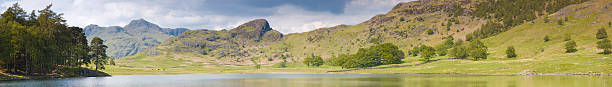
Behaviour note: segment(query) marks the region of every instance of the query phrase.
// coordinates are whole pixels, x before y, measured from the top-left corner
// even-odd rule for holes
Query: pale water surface
[[[415,75],[393,74],[216,74],[208,75],[188,74],[186,75],[118,75],[110,77],[93,77],[71,78],[40,80],[0,81],[0,87],[612,87],[612,76],[498,76],[476,75]]]

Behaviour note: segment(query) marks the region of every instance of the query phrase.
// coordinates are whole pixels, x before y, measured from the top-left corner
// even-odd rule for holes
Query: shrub
[[[547,34],[544,38],[544,42],[546,42],[550,41],[550,39],[548,35]]]
[[[508,48],[507,46],[506,53],[507,58],[513,58],[517,56],[517,54],[515,52],[515,48],[513,46],[509,46]]]
[[[428,29],[427,32],[428,35],[433,35],[434,33],[435,32],[431,29]]]

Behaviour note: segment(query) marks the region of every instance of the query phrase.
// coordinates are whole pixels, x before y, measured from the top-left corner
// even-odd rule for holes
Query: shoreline
[[[386,74],[398,75],[443,75],[464,76],[612,76],[612,74],[583,74],[579,73],[575,74],[473,74],[453,73],[388,73]],[[111,77],[116,75],[110,75],[108,76],[83,76],[69,77],[49,76],[25,76],[22,78],[6,78],[0,79],[0,81],[8,81],[29,80],[35,80],[54,79],[69,78],[90,77]],[[384,74],[386,73],[224,73],[227,74]],[[188,74],[117,74],[117,76],[128,75],[190,75]],[[189,74],[202,75],[220,75],[222,74],[214,73],[191,73]]]

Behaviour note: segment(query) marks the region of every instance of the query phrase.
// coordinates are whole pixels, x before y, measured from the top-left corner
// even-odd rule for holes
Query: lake
[[[118,75],[110,77],[89,77],[69,78],[37,80],[0,81],[0,87],[612,87],[612,76],[580,76],[550,75],[522,76],[503,76],[481,75],[439,75],[405,74],[209,74],[188,74],[184,75]]]

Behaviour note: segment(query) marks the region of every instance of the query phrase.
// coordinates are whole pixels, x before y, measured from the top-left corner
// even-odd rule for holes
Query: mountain
[[[127,25],[123,27],[115,26],[103,27],[96,25],[89,25],[84,28],[84,33],[88,36],[88,40],[90,40],[94,37],[99,37],[105,40],[105,44],[109,47],[107,51],[109,56],[116,58],[121,58],[125,56],[130,56],[135,54],[147,47],[152,47],[161,44],[165,40],[171,37],[177,36],[179,34],[188,30],[184,28],[171,29],[167,28],[161,28],[157,25],[149,22],[143,19],[139,19],[137,20],[133,20]]]
[[[598,70],[610,66],[609,59],[604,55],[596,54],[602,50],[596,48],[597,39],[594,38],[597,29],[602,28],[610,29],[606,24],[610,21],[610,0],[573,0],[551,1],[525,0],[421,0],[411,2],[403,2],[398,4],[388,13],[377,15],[359,24],[353,25],[340,25],[332,27],[320,28],[309,32],[286,34],[276,41],[268,41],[261,39],[262,32],[268,28],[243,25],[237,27],[238,29],[215,31],[210,30],[188,31],[146,52],[120,60],[119,63],[127,66],[144,67],[193,67],[197,68],[224,65],[234,65],[238,66],[259,64],[266,65],[278,64],[285,61],[297,63],[307,56],[318,55],[326,59],[343,54],[355,54],[359,49],[382,43],[393,43],[408,54],[411,49],[420,45],[437,46],[443,43],[445,39],[452,38],[456,41],[461,41],[481,39],[489,49],[487,52],[490,59],[477,61],[467,60],[446,60],[420,67],[412,68],[371,70],[372,73],[376,73],[392,71],[398,73],[410,72],[421,73],[460,73],[465,72],[488,73],[516,73],[529,69],[547,73],[572,73],[588,71],[590,66],[596,66]],[[568,35],[579,44],[577,53],[564,53],[563,47],[566,42],[561,39]],[[508,46],[515,46],[518,58],[505,58],[505,51]],[[419,57],[407,56],[407,64],[417,64]],[[239,30],[246,27],[253,32],[247,33],[232,33],[246,30]],[[547,35],[553,40],[545,43],[542,38]],[[552,71],[547,69],[564,69],[559,71]],[[191,50],[200,50],[195,52]],[[569,67],[576,69],[567,69]]]
[[[270,45],[279,41],[283,39],[283,34],[275,30],[270,27],[268,22],[264,19],[256,19],[243,24],[235,28],[228,30],[210,30],[204,29],[187,31],[180,34],[176,37],[168,39],[161,45],[144,52],[142,53],[149,56],[161,56],[174,54],[179,55],[182,57],[190,57],[205,58],[206,60],[220,62],[248,61],[248,59],[242,57],[254,55],[249,52],[253,51],[260,46]]]

